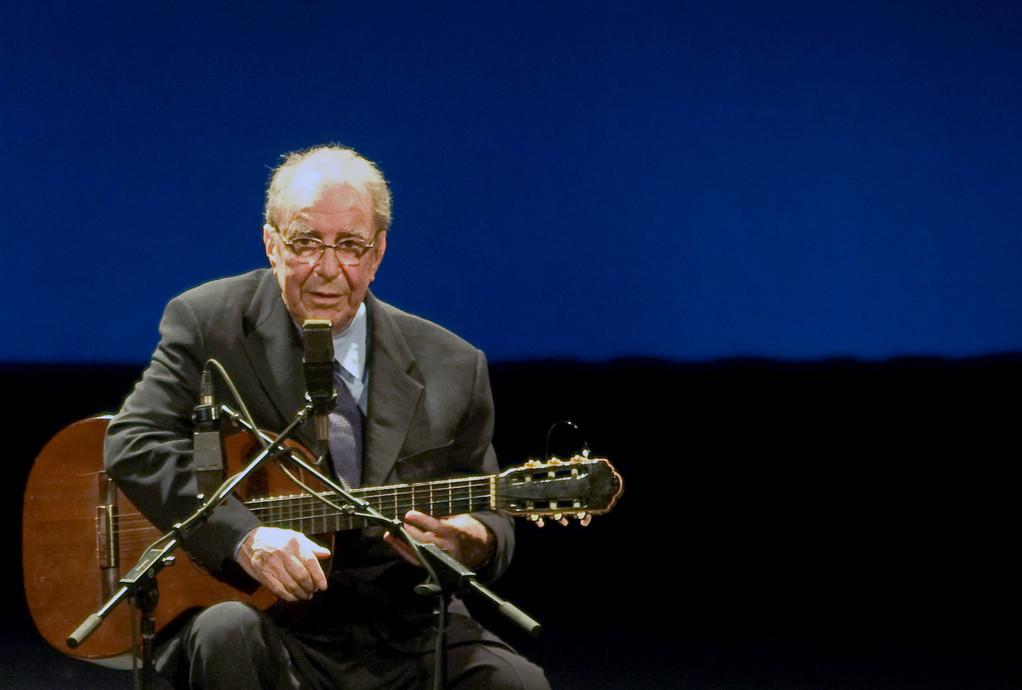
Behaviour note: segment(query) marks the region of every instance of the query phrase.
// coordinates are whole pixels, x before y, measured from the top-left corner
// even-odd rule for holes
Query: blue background
[[[793,359],[849,356],[869,359],[919,354],[956,357],[1022,350],[1018,270],[1022,254],[1022,4],[1015,2],[887,2],[496,2],[108,3],[103,6],[42,2],[7,8],[0,35],[0,178],[6,222],[0,361],[143,362],[154,348],[159,314],[168,298],[199,282],[264,265],[260,236],[262,196],[269,169],[283,152],[330,140],[351,145],[378,162],[394,186],[396,219],[376,291],[380,297],[449,326],[499,359],[563,356],[596,359],[634,355],[696,360],[749,355]]]

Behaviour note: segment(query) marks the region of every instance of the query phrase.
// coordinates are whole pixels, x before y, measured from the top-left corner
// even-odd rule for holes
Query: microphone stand
[[[336,510],[340,510],[384,528],[407,544],[417,556],[428,574],[428,580],[414,589],[420,596],[433,596],[436,600],[434,615],[436,634],[434,674],[434,689],[441,690],[446,686],[447,665],[446,661],[447,615],[449,601],[454,593],[472,592],[495,608],[499,614],[535,638],[541,631],[541,625],[512,603],[500,597],[478,581],[476,573],[456,560],[435,544],[418,542],[408,533],[400,519],[387,517],[366,501],[354,495],[310,464],[300,453],[288,450],[285,456],[330,489],[345,505],[339,506],[314,491],[311,495]],[[269,435],[255,428],[240,414],[224,403],[219,407],[226,419],[266,440],[272,440]],[[303,409],[306,416],[313,410],[313,405],[309,404]]]

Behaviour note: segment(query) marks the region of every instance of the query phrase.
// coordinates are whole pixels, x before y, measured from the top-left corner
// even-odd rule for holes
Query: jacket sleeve
[[[192,464],[192,410],[198,399],[200,378],[205,358],[205,346],[201,325],[191,304],[180,296],[167,306],[160,324],[160,341],[147,369],[109,426],[104,449],[104,462],[110,476],[142,513],[160,529],[166,531],[176,522],[188,516],[197,506],[197,483]],[[258,519],[232,496],[214,512],[207,523],[199,528],[183,543],[186,550],[207,568],[216,572],[232,561],[235,547],[247,532],[259,524]]]
[[[494,425],[494,408],[486,359],[481,351],[477,351],[476,364],[472,400],[465,417],[462,421],[457,436],[458,451],[478,461],[479,474],[495,474],[500,471],[495,451],[491,442]],[[492,532],[496,540],[494,555],[480,570],[478,574],[485,581],[494,581],[507,569],[512,557],[515,543],[514,522],[509,515],[501,511],[480,511],[472,514]]]

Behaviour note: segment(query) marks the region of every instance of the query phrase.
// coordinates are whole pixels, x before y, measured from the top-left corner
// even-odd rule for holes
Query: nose
[[[339,256],[336,249],[332,247],[326,247],[316,265],[315,272],[323,279],[329,281],[336,278],[342,269]]]

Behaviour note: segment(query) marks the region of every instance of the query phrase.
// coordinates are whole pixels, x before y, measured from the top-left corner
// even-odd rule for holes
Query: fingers
[[[275,572],[279,580],[290,593],[296,597],[302,599],[310,598],[317,589],[313,576],[308,567],[307,562],[292,554],[284,554],[281,558],[274,560]],[[313,560],[318,566],[318,561]]]
[[[319,561],[327,559],[331,556],[330,550],[317,544],[303,534],[300,538],[305,542],[304,547],[301,552],[301,562],[305,569],[311,576],[315,588],[310,595],[317,590],[323,590],[327,589],[328,583],[325,573]]]
[[[427,514],[414,510],[409,510],[404,517],[404,522],[406,526],[412,526],[422,530],[424,532],[437,532],[443,529],[444,522]]]
[[[426,531],[430,529],[442,529],[443,525],[440,521],[426,514],[415,511],[409,511],[405,516],[404,529],[414,540],[423,543],[433,543],[446,550],[448,545],[433,531]],[[421,565],[415,553],[403,539],[386,532],[383,539],[403,558],[410,563],[417,566]]]
[[[456,550],[457,544],[456,540],[451,538],[450,531],[441,526],[435,531],[425,531],[418,528],[414,525],[406,523],[405,528],[409,535],[416,541],[425,544],[427,543],[434,544],[444,551],[450,554],[456,558],[458,557]],[[401,542],[407,548],[405,544]]]
[[[427,514],[413,510],[406,513],[404,520],[405,528],[414,539],[421,542],[435,544],[445,551],[451,552],[457,546],[457,532],[443,519],[437,519]]]
[[[318,590],[326,590],[327,580],[318,559],[329,558],[330,551],[316,544],[299,532],[261,526],[247,536],[239,553],[239,561],[246,571],[280,598],[290,601],[309,599]]]
[[[406,522],[405,524],[405,528],[410,535],[417,541],[427,543],[436,543],[439,545],[439,539],[437,533],[433,531],[427,531],[420,529],[414,525]]]

